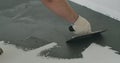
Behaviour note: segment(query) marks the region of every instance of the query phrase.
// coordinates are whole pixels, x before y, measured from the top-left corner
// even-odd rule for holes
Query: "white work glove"
[[[75,22],[69,29],[71,31],[76,34],[80,36],[83,35],[85,35],[91,33],[91,26],[89,22],[84,18],[80,16],[79,16],[77,20]]]

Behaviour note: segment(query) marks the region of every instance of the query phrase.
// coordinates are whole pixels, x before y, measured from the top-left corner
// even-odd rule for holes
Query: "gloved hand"
[[[69,27],[69,30],[74,33],[80,36],[83,35],[84,35],[88,34],[92,32],[91,30],[91,26],[89,22],[84,18],[80,16],[78,18],[73,25]]]
[[[1,47],[0,50],[0,56],[3,52],[2,48]]]

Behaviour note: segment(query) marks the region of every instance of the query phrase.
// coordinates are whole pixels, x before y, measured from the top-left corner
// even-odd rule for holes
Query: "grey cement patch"
[[[76,40],[75,43],[67,44],[66,43],[67,40],[72,39],[70,38],[74,35],[68,31],[68,27],[72,24],[68,22],[60,17],[59,17],[48,9],[39,1],[38,0],[34,1],[28,1],[26,0],[27,2],[28,3],[24,2],[18,5],[11,5],[11,7],[5,7],[8,9],[2,9],[0,12],[0,40],[9,41],[11,42],[9,43],[25,48],[32,48],[34,49],[52,42],[56,42],[60,47],[56,47],[51,49],[51,50],[44,51],[41,55],[45,55],[53,57],[62,58],[77,58],[84,57],[82,54],[82,53],[85,49],[89,47],[90,44],[94,42],[103,46],[111,46],[113,50],[114,49],[120,52],[120,46],[119,48],[120,42],[119,36],[120,38],[120,31],[119,26],[120,28],[120,22],[117,21],[111,18],[101,14],[93,11],[85,7],[78,5],[74,3],[70,2],[71,5],[76,11],[78,13],[82,16],[86,18],[91,22],[93,30],[97,30],[105,28],[109,30],[107,31],[100,36],[96,38],[97,37],[90,39]],[[49,53],[49,54],[46,53],[50,52]],[[15,0],[14,2],[16,2]],[[19,2],[18,0],[17,2]]]
[[[18,0],[0,0],[0,10],[3,10],[14,7],[18,5],[19,5],[24,2],[28,2],[30,0],[22,0],[16,1]]]

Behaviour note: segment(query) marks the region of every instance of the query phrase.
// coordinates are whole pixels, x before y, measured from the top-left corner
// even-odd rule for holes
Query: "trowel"
[[[70,42],[80,39],[78,40],[90,38],[92,39],[92,37],[100,36],[101,34],[102,33],[106,31],[106,29],[102,30],[95,31],[84,35],[75,36],[70,39],[71,40],[69,40],[65,42],[70,43]]]
[[[0,50],[0,56],[3,52],[2,48],[1,47]]]

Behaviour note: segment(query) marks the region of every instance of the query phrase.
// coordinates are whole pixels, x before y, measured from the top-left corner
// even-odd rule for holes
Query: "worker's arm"
[[[41,0],[45,5],[46,6],[51,10],[57,14],[57,15],[61,16],[70,22],[74,23],[73,24],[70,28],[70,31],[72,31],[76,34],[81,34],[79,35],[84,34],[86,34],[90,32],[91,32],[91,27],[88,21],[84,18],[78,15],[69,4],[67,1],[68,0]]]
[[[67,1],[68,0],[41,0],[46,6],[60,16],[61,16],[71,22],[75,22],[78,17],[77,13],[73,10]]]

